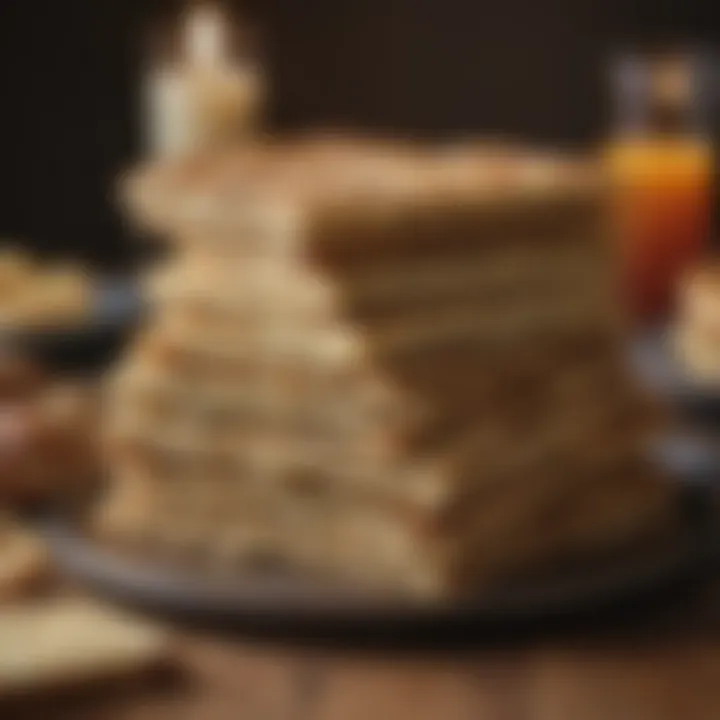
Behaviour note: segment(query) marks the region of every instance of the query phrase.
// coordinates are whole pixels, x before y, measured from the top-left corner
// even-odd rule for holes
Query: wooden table
[[[480,648],[440,652],[322,649],[255,641],[227,641],[187,634],[177,635],[177,660],[183,676],[173,675],[144,684],[97,693],[95,697],[66,698],[40,708],[19,710],[8,716],[0,712],[1,720],[22,720],[29,717],[45,720],[600,720],[717,720],[720,716],[720,611],[720,592],[714,590],[674,610],[655,613],[638,627],[608,628]]]

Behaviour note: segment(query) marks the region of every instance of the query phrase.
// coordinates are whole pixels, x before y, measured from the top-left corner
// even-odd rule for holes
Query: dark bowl
[[[5,331],[0,339],[7,344],[51,371],[72,375],[77,374],[87,375],[100,373],[118,356],[141,320],[143,307],[138,289],[130,279],[98,279],[89,316],[77,324],[34,329]]]

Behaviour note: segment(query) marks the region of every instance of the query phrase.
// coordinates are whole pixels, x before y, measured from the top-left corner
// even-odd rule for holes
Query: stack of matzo
[[[672,507],[667,489],[646,464],[642,452],[645,429],[631,379],[626,373],[604,230],[602,193],[590,169],[578,163],[534,154],[467,148],[460,152],[373,143],[314,142],[250,150],[143,171],[130,183],[132,214],[175,240],[175,256],[152,280],[156,315],[113,378],[109,437],[114,487],[99,521],[103,532],[236,568],[271,559],[314,572],[429,596],[469,591],[503,574],[622,543],[664,525]]]

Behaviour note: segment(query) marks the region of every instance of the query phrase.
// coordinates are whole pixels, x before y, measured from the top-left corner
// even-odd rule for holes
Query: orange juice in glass
[[[625,59],[618,67],[621,119],[620,127],[607,148],[607,159],[613,187],[614,230],[624,288],[630,311],[640,321],[658,320],[670,309],[678,277],[703,252],[710,230],[710,201],[713,165],[711,144],[701,130],[698,98],[701,94],[692,62],[687,55],[670,54],[651,57]]]

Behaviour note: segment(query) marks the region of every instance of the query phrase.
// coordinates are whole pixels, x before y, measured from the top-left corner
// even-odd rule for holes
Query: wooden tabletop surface
[[[255,640],[234,640],[177,632],[174,671],[143,682],[37,705],[31,703],[0,715],[1,720],[49,720],[716,720],[720,718],[720,611],[720,592],[715,589],[679,606],[638,617],[634,625],[608,625],[566,633],[450,650],[408,650],[331,648]]]

